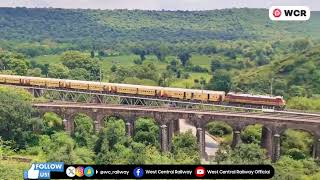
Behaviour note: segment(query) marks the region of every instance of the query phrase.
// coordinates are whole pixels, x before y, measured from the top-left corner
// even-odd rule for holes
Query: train
[[[169,87],[150,86],[113,83],[99,82],[89,81],[73,80],[49,78],[9,75],[0,75],[0,84],[8,84],[22,86],[32,86],[46,88],[54,88],[75,90],[97,92],[109,94],[121,94],[131,96],[137,96],[168,99],[197,102],[203,102],[216,104],[251,107],[264,107],[282,110],[285,108],[286,102],[282,96],[275,96],[257,95],[238,93],[231,92],[227,93],[223,91],[202,90],[196,89],[175,88]]]

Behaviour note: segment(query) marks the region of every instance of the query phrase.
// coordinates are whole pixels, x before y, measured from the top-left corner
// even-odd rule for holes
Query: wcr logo
[[[271,20],[280,21],[305,21],[309,19],[311,13],[309,8],[305,6],[272,6],[269,10],[269,17]]]

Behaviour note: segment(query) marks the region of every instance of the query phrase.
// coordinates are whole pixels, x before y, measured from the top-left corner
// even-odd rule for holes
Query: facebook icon
[[[134,169],[133,172],[133,173],[136,178],[141,178],[144,174],[144,170],[140,167],[138,167]]]

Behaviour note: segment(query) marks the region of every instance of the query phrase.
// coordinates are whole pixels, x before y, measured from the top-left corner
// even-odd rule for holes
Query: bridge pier
[[[231,147],[234,148],[241,143],[241,131],[237,130],[234,130],[233,133],[233,138],[232,142]]]
[[[99,121],[97,120],[95,120],[94,123],[94,129],[97,134],[100,130],[101,128],[101,125]]]
[[[160,128],[161,128],[160,133],[161,149],[162,152],[167,152],[168,150],[168,136],[167,129],[167,125],[161,125]]]
[[[93,109],[93,115],[92,113],[93,116],[92,117],[94,121],[94,125],[93,123],[94,127],[94,129],[97,134],[100,130],[101,128],[101,123],[98,119],[98,110],[97,109]]]
[[[320,138],[315,138],[313,146],[313,158],[316,159],[320,159]]]
[[[133,128],[130,122],[126,122],[125,124],[126,128],[126,134],[128,137],[132,137],[133,135]]]
[[[280,136],[279,134],[275,134],[273,137],[273,147],[272,158],[272,162],[277,162],[275,161],[279,160],[280,156]]]
[[[169,121],[169,122],[167,126],[168,126],[168,150],[171,150],[172,146],[172,141],[174,133],[174,121],[172,120],[173,121]]]
[[[65,131],[69,134],[71,134],[72,131],[71,124],[69,121],[70,120],[64,119],[63,118],[63,123]]]
[[[198,145],[199,146],[200,158],[202,159],[206,157],[205,154],[205,131],[201,128],[197,128],[197,132],[196,133]]]
[[[272,131],[269,127],[265,126],[262,127],[261,143],[261,147],[267,150],[267,155],[270,159],[272,156]]]

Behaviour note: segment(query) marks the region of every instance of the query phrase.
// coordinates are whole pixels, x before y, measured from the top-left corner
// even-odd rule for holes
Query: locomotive
[[[216,104],[229,105],[252,107],[265,107],[282,110],[284,109],[286,103],[282,96],[277,96],[254,95],[248,94],[240,94],[231,92],[227,93],[223,91],[200,90],[196,89],[175,88],[167,87],[151,86],[137,85],[113,83],[99,82],[88,81],[72,80],[50,78],[32,77],[12,75],[0,75],[0,84],[9,84],[21,86],[32,86],[46,88],[53,88],[86,91],[115,94],[122,94],[127,95],[159,98],[177,100],[197,102],[204,102]]]

